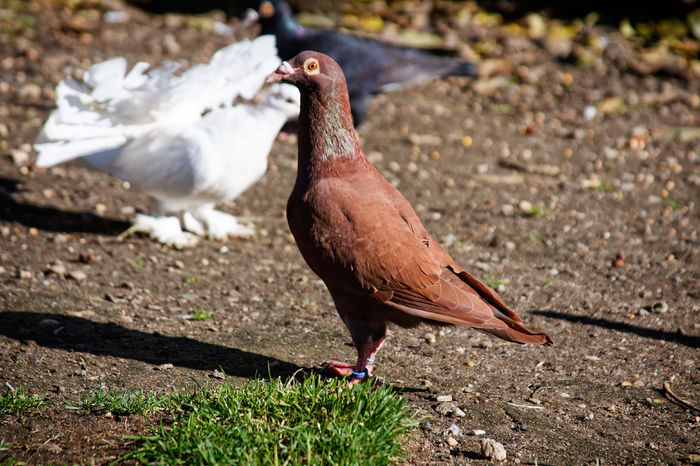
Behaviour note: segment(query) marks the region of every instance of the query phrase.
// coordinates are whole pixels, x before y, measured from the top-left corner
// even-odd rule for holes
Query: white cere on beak
[[[285,74],[289,74],[293,73],[293,69],[291,65],[286,61],[283,61],[278,68],[277,67],[276,73]]]

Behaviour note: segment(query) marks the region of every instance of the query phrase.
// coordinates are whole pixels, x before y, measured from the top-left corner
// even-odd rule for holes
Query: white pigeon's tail
[[[82,84],[69,77],[57,85],[57,108],[52,112],[38,136],[34,147],[39,154],[35,165],[47,167],[81,157],[96,168],[109,173],[110,162],[127,142],[160,126],[198,122],[206,111],[230,105],[238,96],[250,100],[263,85],[266,76],[279,65],[274,36],[261,36],[252,41],[246,40],[232,44],[216,52],[208,63],[197,65],[178,75],[174,74],[180,66],[172,61],[150,71],[148,63],[138,62],[127,74],[127,63],[123,57],[115,58],[94,65],[86,71]]]

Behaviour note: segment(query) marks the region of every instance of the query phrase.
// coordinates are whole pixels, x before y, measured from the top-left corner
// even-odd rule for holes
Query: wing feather
[[[370,171],[375,175],[368,177],[366,173],[328,181],[333,184],[334,199],[353,232],[343,234],[345,239],[356,238],[349,247],[336,249],[338,264],[350,264],[343,276],[353,276],[357,294],[368,296],[394,309],[429,322],[467,325],[507,340],[523,343],[551,343],[551,338],[544,333],[531,331],[520,324],[521,320],[517,314],[506,306],[498,294],[458,266],[447,253],[427,232],[406,199],[375,171]]]

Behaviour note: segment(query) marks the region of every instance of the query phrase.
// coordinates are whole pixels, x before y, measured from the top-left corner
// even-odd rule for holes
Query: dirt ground
[[[457,42],[490,44],[479,80],[447,79],[376,97],[359,132],[365,153],[412,203],[428,229],[466,269],[493,285],[530,327],[550,333],[555,347],[519,346],[501,342],[467,328],[392,330],[375,366],[376,374],[398,388],[425,419],[406,447],[408,464],[480,463],[478,428],[505,446],[509,464],[672,464],[700,461],[700,412],[672,401],[663,384],[697,408],[700,404],[700,149],[700,83],[693,70],[669,66],[650,69],[634,63],[635,44],[608,27],[590,26],[588,35],[605,39],[605,50],[577,49],[586,62],[565,57],[544,41],[484,23],[467,27]],[[65,75],[79,76],[91,64],[117,55],[158,63],[172,58],[190,67],[234,39],[210,32],[212,19],[150,14],[112,1],[76,12],[49,0],[31,0],[25,4],[36,21],[31,30],[2,35],[0,59],[0,382],[47,395],[55,407],[20,419],[8,415],[0,419],[0,440],[22,448],[0,452],[0,461],[106,463],[133,448],[122,436],[146,431],[147,419],[136,416],[117,418],[76,413],[63,407],[84,391],[97,388],[166,390],[196,381],[216,383],[224,373],[242,383],[258,374],[287,377],[299,370],[307,373],[329,358],[353,360],[355,351],[323,285],[305,265],[289,233],[283,210],[296,173],[296,137],[276,141],[265,178],[225,209],[252,223],[258,231],[252,239],[202,240],[196,248],[178,251],[137,235],[117,242],[134,212],[148,211],[148,199],[107,175],[71,166],[41,170],[31,167],[35,156],[29,147],[53,105],[55,84]],[[105,24],[99,15],[112,8],[128,10],[129,22]],[[448,446],[444,431],[454,423],[462,432],[455,447]],[[187,318],[199,309],[213,309],[213,318],[195,322]],[[450,394],[463,417],[435,399]]]

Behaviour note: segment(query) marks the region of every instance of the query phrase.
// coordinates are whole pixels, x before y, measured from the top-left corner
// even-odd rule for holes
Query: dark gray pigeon
[[[476,76],[478,69],[476,64],[458,58],[441,56],[424,51],[402,47],[335,31],[307,28],[300,25],[296,20],[288,4],[283,0],[266,0],[259,3],[258,11],[263,34],[272,34],[276,36],[279,56],[284,60],[288,60],[305,50],[314,50],[332,57],[345,73],[353,117],[356,125],[366,117],[366,106],[374,94],[394,90],[421,82],[434,77],[457,76]]]

